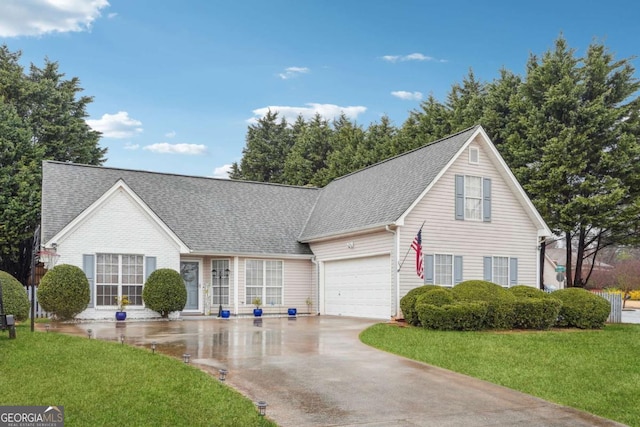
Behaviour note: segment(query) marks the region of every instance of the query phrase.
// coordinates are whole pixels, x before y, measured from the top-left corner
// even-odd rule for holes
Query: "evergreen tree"
[[[65,80],[63,74],[59,72],[57,63],[46,60],[43,69],[32,64],[27,75],[19,62],[21,52],[12,52],[4,44],[0,49],[0,207],[0,270],[7,271],[23,283],[27,282],[30,266],[34,231],[40,220],[41,180],[41,165],[43,160],[70,161],[89,164],[102,164],[106,150],[99,147],[100,133],[92,130],[85,122],[87,105],[92,101],[92,97],[78,96],[82,89],[77,78]]]
[[[329,123],[317,113],[312,120],[308,122],[306,126],[299,131],[292,148],[285,162],[284,171],[284,180],[287,184],[296,185],[320,185],[324,180],[320,175],[316,176],[318,172],[325,168],[328,154],[330,152],[332,131]]]

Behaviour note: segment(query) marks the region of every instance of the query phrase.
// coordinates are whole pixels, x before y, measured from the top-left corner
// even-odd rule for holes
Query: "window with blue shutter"
[[[148,278],[150,274],[156,270],[156,257],[151,257],[147,256],[146,258],[145,256],[145,283]]]
[[[461,256],[454,256],[454,285],[455,285],[462,282],[463,280],[463,257]]]
[[[510,262],[509,272],[510,278],[510,286],[513,286],[518,284],[518,259],[516,258],[510,258],[509,262]]]
[[[483,222],[491,222],[491,179],[487,178],[483,178]]]
[[[464,211],[465,207],[464,194],[464,175],[455,175],[455,220],[464,220],[465,215]]]
[[[485,281],[492,281],[492,257],[484,257],[483,260],[483,277]]]
[[[424,263],[424,284],[434,284],[434,255],[424,255],[423,261]]]

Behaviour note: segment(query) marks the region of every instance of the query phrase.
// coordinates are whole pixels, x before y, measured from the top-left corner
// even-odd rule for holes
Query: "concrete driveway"
[[[123,334],[127,344],[149,347],[152,341],[157,341],[159,351],[181,358],[183,353],[191,354],[192,362],[216,376],[219,368],[228,369],[227,383],[254,401],[263,400],[268,403],[267,415],[282,426],[503,426],[525,425],[546,426],[615,426],[620,424],[482,381],[370,348],[359,341],[358,333],[375,322],[370,320],[324,316],[291,318],[265,318],[260,323],[250,318],[225,320],[206,318],[167,322],[90,323],[60,326],[58,331],[86,336],[88,328],[97,339],[116,340]]]

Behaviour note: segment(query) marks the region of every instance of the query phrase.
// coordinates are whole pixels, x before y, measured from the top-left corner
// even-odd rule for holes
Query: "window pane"
[[[465,219],[482,220],[482,177],[465,176]]]
[[[493,282],[502,286],[508,286],[508,275],[509,257],[493,257]]]
[[[122,295],[127,296],[131,305],[143,305],[142,294],[143,285],[136,285],[134,286],[122,286]]]
[[[447,286],[451,286],[453,283],[453,255],[442,255],[436,254],[434,259],[435,277],[435,284]]]
[[[118,293],[118,285],[96,285],[96,304],[99,306],[115,306],[117,301],[116,300]]]

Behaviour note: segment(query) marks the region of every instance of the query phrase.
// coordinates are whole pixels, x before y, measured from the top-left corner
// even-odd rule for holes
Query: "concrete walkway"
[[[158,351],[181,358],[183,353],[190,353],[192,362],[216,376],[221,367],[229,370],[227,382],[254,401],[263,400],[268,403],[267,415],[281,426],[503,426],[525,425],[546,426],[614,426],[620,424],[479,380],[370,348],[359,341],[358,333],[375,322],[361,319],[320,316],[293,318],[266,318],[259,322],[250,318],[224,320],[212,318],[167,322],[90,323],[58,326],[57,331],[86,336],[89,328],[95,338],[118,341],[123,335],[127,344],[149,347],[152,341],[158,342]]]

